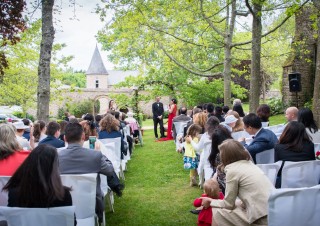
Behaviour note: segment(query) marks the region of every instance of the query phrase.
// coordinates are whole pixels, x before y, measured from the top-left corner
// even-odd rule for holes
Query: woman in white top
[[[299,122],[303,123],[309,136],[312,138],[313,143],[320,143],[320,131],[318,131],[318,127],[316,122],[314,119],[312,111],[308,108],[301,108],[298,112],[298,122]]]
[[[220,122],[218,118],[214,116],[211,116],[207,121],[205,127],[205,132],[201,137],[199,143],[194,142],[190,136],[186,138],[186,142],[189,143],[191,143],[192,147],[196,150],[197,153],[199,153],[203,150],[204,146],[205,143],[210,142],[211,142],[211,136],[213,131],[217,125],[219,125]]]

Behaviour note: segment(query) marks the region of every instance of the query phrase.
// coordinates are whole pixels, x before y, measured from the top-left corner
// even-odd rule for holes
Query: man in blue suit
[[[245,138],[240,138],[239,140],[250,153],[255,163],[256,163],[256,154],[273,148],[278,141],[278,140],[275,134],[270,130],[269,130],[262,128],[262,124],[259,117],[255,114],[254,113],[250,113],[243,118],[244,126],[245,130],[251,135],[252,135],[253,140],[248,146],[245,141]]]

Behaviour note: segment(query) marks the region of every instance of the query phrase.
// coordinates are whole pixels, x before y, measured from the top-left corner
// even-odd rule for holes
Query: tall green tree
[[[51,55],[54,38],[55,31],[53,25],[53,10],[54,0],[41,0],[42,12],[42,35],[40,51],[40,55],[38,71],[37,108],[37,118],[40,120],[49,121],[49,113],[50,91],[50,69]]]

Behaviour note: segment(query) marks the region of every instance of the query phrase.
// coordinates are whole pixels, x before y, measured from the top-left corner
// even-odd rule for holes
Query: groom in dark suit
[[[159,122],[160,128],[161,138],[165,137],[164,134],[163,120],[163,116],[164,110],[163,105],[160,101],[160,96],[156,97],[156,103],[155,101],[152,105],[153,120],[154,126],[154,130],[155,138],[158,139],[157,126]]]

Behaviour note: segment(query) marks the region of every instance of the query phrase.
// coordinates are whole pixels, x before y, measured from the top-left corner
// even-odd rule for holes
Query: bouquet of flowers
[[[320,150],[316,152],[315,156],[317,160],[320,160]]]

